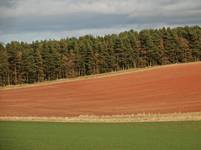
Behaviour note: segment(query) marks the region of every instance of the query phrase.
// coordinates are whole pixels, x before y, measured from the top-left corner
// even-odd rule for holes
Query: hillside
[[[118,34],[106,35],[102,37],[96,37],[87,35],[79,38],[69,38],[57,40],[34,41],[31,43],[13,41],[4,45],[0,44],[0,86],[28,84],[61,79],[67,79],[89,75],[93,75],[101,73],[105,73],[133,68],[141,68],[153,66],[201,61],[201,26],[194,26],[190,27],[186,26],[186,27],[151,29],[147,29],[140,31],[135,31],[133,30],[122,32]]]
[[[113,75],[109,75],[98,78],[93,77],[88,79],[65,82],[40,85],[36,86],[4,90],[0,90],[0,116],[44,116],[48,117],[55,116],[67,116],[90,115],[115,115],[141,113],[163,113],[186,112],[201,112],[201,62],[196,63],[183,64],[158,67],[151,69],[143,69],[143,71],[132,71]]]

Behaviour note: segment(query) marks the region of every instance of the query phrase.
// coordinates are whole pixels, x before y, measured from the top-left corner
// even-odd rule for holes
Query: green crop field
[[[50,123],[28,122],[8,122],[0,121],[0,150],[201,150],[201,121],[193,122],[172,122],[150,123],[121,123],[117,124],[111,123]]]

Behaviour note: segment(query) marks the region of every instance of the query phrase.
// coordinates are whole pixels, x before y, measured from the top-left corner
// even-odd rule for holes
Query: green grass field
[[[201,150],[201,122],[173,122],[151,123],[124,123],[120,124],[104,123],[49,123],[27,122],[6,122],[2,121],[0,124],[0,150]]]

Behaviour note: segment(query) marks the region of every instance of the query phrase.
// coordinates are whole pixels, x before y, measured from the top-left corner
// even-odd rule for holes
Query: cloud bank
[[[51,0],[0,0],[0,41],[7,42],[14,40],[28,41],[53,38],[57,39],[70,36],[78,36],[87,34],[98,35],[102,35],[112,33],[117,33],[124,30],[134,29],[139,30],[145,28],[156,28],[164,26],[173,26],[196,25],[201,25],[201,0],[126,0]]]

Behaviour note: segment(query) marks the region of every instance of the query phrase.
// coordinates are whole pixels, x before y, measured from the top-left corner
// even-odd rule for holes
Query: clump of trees
[[[170,28],[154,29],[144,30],[137,32],[132,30],[118,34],[107,35],[103,37],[84,36],[79,38],[70,38],[58,40],[39,41],[35,41],[31,43],[18,42],[14,41],[6,44],[7,45],[0,44],[0,84],[1,86],[40,82],[48,80],[54,80],[64,78],[69,78],[94,74],[121,70],[125,69],[159,65],[188,62],[199,61],[201,60],[201,27],[197,26],[191,27],[185,26],[187,27],[179,27],[171,29]]]

